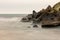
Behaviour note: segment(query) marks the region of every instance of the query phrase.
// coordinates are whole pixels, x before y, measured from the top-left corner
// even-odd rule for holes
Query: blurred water
[[[6,18],[17,17],[26,16],[28,14],[0,14],[0,17],[8,17]]]
[[[17,15],[13,16],[10,15],[10,16],[7,15],[5,16],[1,16],[0,19],[0,40],[60,40],[60,26],[55,28],[42,28],[40,24],[39,23],[38,28],[33,28],[32,22],[21,22],[21,18],[27,15],[23,15],[17,16],[19,15],[15,16]],[[7,18],[7,16],[8,16],[8,17]]]
[[[21,29],[28,30],[26,29],[30,30],[28,29],[33,30],[39,30],[43,29],[41,30],[46,29],[50,30],[55,29],[60,29],[60,27],[52,28],[41,28],[41,25],[40,24],[38,25],[39,27],[35,29],[36,28],[33,28],[32,22],[21,22],[21,18],[22,18],[27,15],[22,14],[18,15],[20,14],[13,14],[15,15],[11,14],[2,14],[0,15],[4,15],[0,17],[0,29],[10,29],[14,30],[12,29],[19,30]]]

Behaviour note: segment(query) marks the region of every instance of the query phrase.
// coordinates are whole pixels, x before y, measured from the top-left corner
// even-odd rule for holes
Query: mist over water
[[[26,14],[0,14],[0,17],[8,17],[6,18],[15,17],[22,17],[28,15]]]
[[[6,22],[10,21],[11,22],[16,21],[20,21],[22,17],[24,17],[28,14],[0,14],[0,21],[5,21]]]
[[[21,18],[24,17],[24,14],[0,14],[0,29],[12,29],[10,28],[14,29],[16,26],[18,29],[18,25],[19,27],[21,23],[20,22]]]
[[[21,15],[17,14],[1,14],[0,17],[0,34],[1,38],[0,39],[6,40],[4,39],[9,40],[11,39],[12,40],[36,40],[34,39],[39,40],[58,40],[56,39],[60,40],[60,37],[59,39],[60,35],[60,27],[56,28],[42,28],[41,25],[38,25],[38,28],[33,28],[32,22],[21,22],[21,18],[25,17],[26,15],[19,14]],[[8,39],[8,38],[9,38],[10,39]]]
[[[32,22],[21,22],[21,19],[27,15],[28,14],[0,14],[0,28],[2,26],[2,27],[6,28],[10,27],[10,28],[14,27],[15,29],[15,27],[19,29],[19,28],[22,29],[26,28],[27,29],[29,27],[33,28]],[[42,29],[40,23],[38,26],[40,27],[38,28],[39,30]],[[56,28],[50,28],[53,29],[58,29]],[[8,26],[7,27],[7,25],[8,25]],[[1,25],[1,24],[2,24],[2,25]]]

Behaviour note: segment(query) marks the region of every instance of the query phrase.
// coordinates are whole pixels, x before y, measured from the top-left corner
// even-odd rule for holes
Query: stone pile
[[[43,21],[48,21],[52,22],[52,20],[55,21],[53,20],[58,21],[59,20],[60,22],[60,17],[59,19],[60,15],[60,2],[59,2],[52,7],[50,5],[45,9],[43,9],[38,12],[37,13],[34,9],[32,13],[33,14],[28,14],[26,17],[22,18],[22,22],[28,22],[33,21],[33,23],[41,23],[42,22],[47,23]]]

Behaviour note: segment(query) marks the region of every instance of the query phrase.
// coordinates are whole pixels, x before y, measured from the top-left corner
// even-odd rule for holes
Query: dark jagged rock
[[[33,9],[33,13],[32,17],[35,18],[36,18],[37,14],[38,13],[34,10]]]
[[[25,19],[24,17],[23,19],[22,17],[23,21],[30,22],[28,21],[33,21],[33,25],[35,23],[41,23],[43,25],[56,25],[60,24],[60,2],[56,4],[52,7],[50,5],[45,9],[43,9],[38,12],[37,13],[34,9],[32,14],[28,14]],[[35,24],[35,26],[36,26],[36,25]]]
[[[32,20],[32,14],[28,14],[30,15],[26,16],[29,20]]]
[[[46,10],[46,13],[54,13],[54,10],[50,5],[46,8],[45,12]]]
[[[21,21],[24,22],[28,22],[32,20],[32,14],[28,14],[25,18],[24,16]]]

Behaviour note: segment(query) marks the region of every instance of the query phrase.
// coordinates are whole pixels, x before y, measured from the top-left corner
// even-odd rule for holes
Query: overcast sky
[[[25,14],[32,13],[32,10],[36,10],[37,12],[43,8],[45,8],[49,5],[53,6],[55,4],[58,2],[60,2],[60,0],[0,0],[0,14]]]

